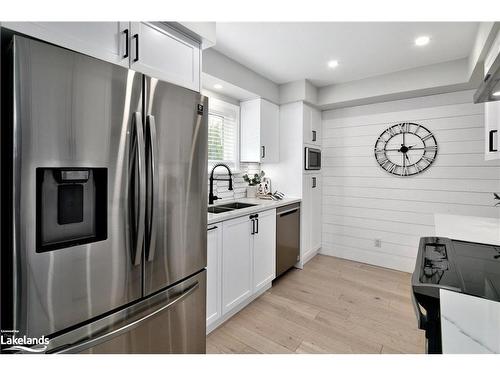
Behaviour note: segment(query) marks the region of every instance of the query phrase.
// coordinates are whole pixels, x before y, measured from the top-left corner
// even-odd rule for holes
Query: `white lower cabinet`
[[[321,190],[322,188],[321,173],[304,173],[303,180],[303,196],[301,214],[301,257],[303,262],[307,262],[314,253],[321,247],[322,237],[322,222],[321,218],[322,212],[322,195]]]
[[[230,220],[223,222],[222,277],[222,312],[226,313],[252,294],[252,226],[253,222],[247,216],[239,218]]]
[[[216,225],[209,225],[207,229],[207,298],[206,305],[207,313],[206,318],[207,326],[218,320],[222,316],[221,301],[221,281],[222,259],[222,227],[218,224]]]
[[[275,278],[276,266],[276,210],[259,213],[258,216],[254,220],[256,224],[256,232],[253,236],[253,292],[257,292],[271,282]]]
[[[210,226],[207,235],[207,331],[209,332],[247,304],[253,299],[268,288],[275,277],[276,261],[276,210],[272,209],[218,223]]]
[[[322,244],[322,187],[321,174],[317,173],[312,175],[311,178],[313,179],[311,185],[311,205],[312,209],[311,224],[311,246],[314,252],[321,248]]]

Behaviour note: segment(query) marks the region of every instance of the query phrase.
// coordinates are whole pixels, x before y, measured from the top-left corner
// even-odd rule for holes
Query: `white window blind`
[[[221,162],[226,164],[234,171],[239,171],[239,106],[213,98],[209,98],[208,135],[208,155],[209,167]]]

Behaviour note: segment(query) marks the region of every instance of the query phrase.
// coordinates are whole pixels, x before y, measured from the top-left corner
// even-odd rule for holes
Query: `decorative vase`
[[[246,189],[246,194],[247,198],[255,198],[257,193],[257,186],[248,186]]]

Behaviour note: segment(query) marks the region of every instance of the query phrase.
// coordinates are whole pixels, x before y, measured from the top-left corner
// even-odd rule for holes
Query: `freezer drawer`
[[[48,353],[86,353],[109,354],[205,354],[206,274],[204,270],[194,276],[170,288],[116,313],[51,340],[49,346]]]

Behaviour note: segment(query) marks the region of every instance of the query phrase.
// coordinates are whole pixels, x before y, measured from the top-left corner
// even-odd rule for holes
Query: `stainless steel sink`
[[[211,206],[213,207],[208,207],[208,210],[206,210],[210,213],[219,214],[217,213],[222,213],[234,210],[231,208],[227,208],[219,206]]]
[[[234,203],[223,204],[221,205],[208,207],[208,212],[211,213],[217,214],[239,209],[241,209],[249,207],[256,206],[256,204],[251,204],[239,202],[232,202]]]
[[[239,202],[232,202],[234,203],[224,204],[217,207],[220,207],[234,209],[240,209],[249,207],[256,206],[256,204],[252,204]]]

